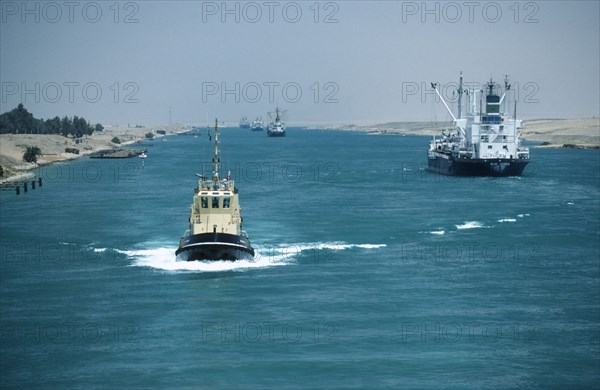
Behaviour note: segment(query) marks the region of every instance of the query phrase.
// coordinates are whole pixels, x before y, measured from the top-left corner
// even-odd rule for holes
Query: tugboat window
[[[208,198],[206,196],[202,196],[201,199],[201,204],[202,208],[208,208]]]
[[[212,200],[212,208],[219,208],[219,197],[213,197]]]
[[[230,208],[230,197],[224,197],[223,204],[223,208]]]

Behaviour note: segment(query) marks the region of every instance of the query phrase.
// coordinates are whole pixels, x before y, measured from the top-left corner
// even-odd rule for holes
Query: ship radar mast
[[[213,169],[213,175],[212,182],[213,180],[213,185],[218,187],[219,181],[219,165],[220,161],[218,155],[219,150],[218,147],[218,121],[219,120],[215,119],[215,143],[214,148]]]
[[[494,95],[493,88],[494,90],[494,83],[492,78],[489,79],[491,80],[487,83],[488,91],[488,96]]]

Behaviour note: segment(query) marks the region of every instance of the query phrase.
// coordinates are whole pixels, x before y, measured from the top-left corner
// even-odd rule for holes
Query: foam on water
[[[464,223],[459,225],[455,225],[458,230],[470,229],[481,228],[486,228],[489,226],[486,226],[482,223],[478,221],[469,221],[468,222],[464,222]]]
[[[438,235],[444,235],[445,233],[445,231],[444,230],[441,230],[437,231],[430,231],[431,234]]]
[[[385,244],[355,244],[357,245],[352,245],[349,247],[356,247],[364,249],[375,249],[382,248],[388,246]]]
[[[387,246],[383,244],[348,244],[341,242],[333,242],[327,243],[320,242],[316,243],[281,244],[277,245],[256,245],[255,250],[255,256],[253,260],[222,261],[192,261],[188,262],[176,261],[175,247],[165,247],[127,251],[115,249],[118,253],[123,253],[133,259],[132,266],[149,267],[169,271],[215,272],[230,271],[239,271],[252,268],[262,268],[285,265],[290,263],[294,257],[305,251],[323,250],[330,251],[336,251],[354,248],[367,249],[377,249]]]
[[[503,219],[498,219],[498,222],[502,223],[507,222],[516,222],[516,219],[512,218],[501,218]]]
[[[192,261],[190,262],[176,261],[175,252],[176,248],[172,247],[161,247],[163,248],[148,249],[132,251],[125,251],[134,261],[131,265],[136,266],[149,267],[169,271],[186,271],[209,272],[233,271],[251,268],[258,268],[276,266],[286,264],[285,260],[289,257],[284,254],[272,256],[263,256],[257,251],[254,261],[243,260],[233,261]]]

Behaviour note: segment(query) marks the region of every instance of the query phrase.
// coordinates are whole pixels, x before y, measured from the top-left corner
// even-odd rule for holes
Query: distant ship
[[[529,162],[529,149],[521,146],[521,134],[519,130],[522,126],[522,121],[516,118],[516,100],[512,117],[508,114],[508,93],[510,85],[506,76],[504,83],[504,92],[501,86],[491,80],[486,85],[486,91],[473,89],[469,90],[463,90],[463,80],[461,71],[458,93],[458,110],[456,118],[439,92],[436,84],[432,83],[433,88],[441,99],[453,119],[454,129],[444,130],[440,139],[434,136],[429,146],[428,155],[428,170],[446,175],[461,176],[520,176]],[[462,94],[467,94],[468,98],[466,117],[462,117]],[[486,93],[484,103],[482,94]],[[481,107],[485,103],[485,112]]]
[[[239,127],[242,128],[250,128],[250,123],[247,117],[242,117],[240,120]]]
[[[218,123],[215,119],[213,174],[211,181],[202,175],[195,189],[189,222],[189,229],[185,232],[175,253],[178,261],[213,260],[226,260],[253,259],[255,252],[246,233],[242,228],[241,208],[238,199],[238,190],[231,179],[229,173],[224,179],[220,179],[220,168],[218,136]]]
[[[262,120],[262,118],[257,117],[256,120],[253,121],[251,125],[251,130],[254,131],[263,131],[264,129],[264,123]]]
[[[267,132],[268,136],[273,137],[284,137],[286,133],[285,130],[285,124],[283,121],[283,117],[287,111],[282,111],[277,107],[275,112],[269,112],[268,115],[273,120],[269,123]]]

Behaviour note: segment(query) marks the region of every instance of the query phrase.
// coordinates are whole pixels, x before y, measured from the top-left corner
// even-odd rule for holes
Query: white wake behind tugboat
[[[500,85],[495,83],[491,79],[486,85],[486,90],[464,90],[461,71],[458,93],[458,112],[456,117],[451,111],[439,91],[436,84],[431,84],[453,119],[454,130],[444,130],[441,137],[434,137],[430,143],[428,153],[428,170],[446,175],[467,176],[520,176],[529,162],[529,149],[522,146],[520,138],[521,134],[519,130],[522,126],[522,121],[516,118],[516,99],[512,118],[509,113],[508,94],[510,86],[506,77],[503,92]],[[466,117],[462,116],[462,94],[468,94],[467,113]],[[481,107],[485,104],[485,110]]]
[[[189,228],[180,239],[179,248],[175,251],[178,261],[211,260],[228,260],[253,259],[255,252],[246,233],[242,229],[242,222],[241,209],[238,198],[238,190],[229,174],[221,180],[220,175],[219,142],[218,123],[215,119],[215,131],[213,169],[213,177],[209,180],[201,174],[198,185],[195,189],[189,222]]]

